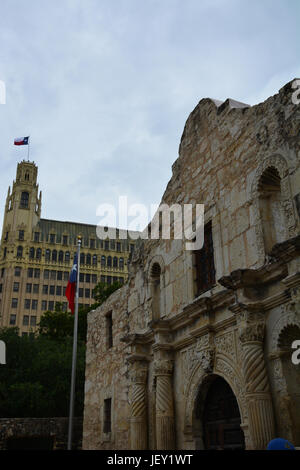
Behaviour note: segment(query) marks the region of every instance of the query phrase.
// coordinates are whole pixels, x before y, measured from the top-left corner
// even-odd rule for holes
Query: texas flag
[[[26,137],[16,138],[15,137],[14,144],[15,145],[28,145],[29,143],[29,136]]]
[[[74,314],[75,300],[76,286],[77,280],[78,260],[78,256],[76,252],[74,259],[73,267],[72,268],[66,290],[65,294],[69,302],[69,307],[73,315]]]

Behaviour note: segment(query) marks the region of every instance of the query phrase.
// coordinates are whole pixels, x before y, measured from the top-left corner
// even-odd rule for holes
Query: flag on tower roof
[[[15,138],[14,140],[14,145],[28,145],[29,143],[29,136],[25,137]]]

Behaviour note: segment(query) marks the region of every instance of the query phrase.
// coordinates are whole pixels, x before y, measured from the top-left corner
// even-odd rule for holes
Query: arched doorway
[[[208,384],[206,396],[202,404],[198,409],[201,414],[203,442],[205,449],[212,450],[236,450],[245,449],[244,435],[241,426],[241,419],[238,404],[234,394],[231,388],[225,380],[219,376],[215,376]]]

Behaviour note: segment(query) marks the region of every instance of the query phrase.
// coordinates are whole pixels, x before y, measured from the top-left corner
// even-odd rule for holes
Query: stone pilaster
[[[147,393],[146,389],[148,369],[147,363],[143,361],[137,361],[132,364],[131,375],[131,411],[130,424],[131,450],[144,450],[148,448],[148,440],[147,431],[148,427],[147,418]]]
[[[155,362],[155,367],[156,397],[156,446],[158,450],[170,450],[175,449],[175,433],[174,410],[173,393],[172,380],[173,362],[170,360],[159,360]]]
[[[249,420],[249,428],[253,449],[265,449],[269,441],[275,437],[275,431],[273,409],[267,373],[263,351],[263,343],[265,324],[263,320],[257,320],[241,325],[239,331],[242,348],[243,362],[243,371],[246,388],[246,398],[248,406]]]

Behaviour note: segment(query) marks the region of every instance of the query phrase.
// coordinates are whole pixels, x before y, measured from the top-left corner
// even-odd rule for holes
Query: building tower
[[[98,239],[95,225],[61,221],[41,218],[41,195],[37,182],[38,169],[34,162],[23,161],[17,164],[16,180],[13,182],[12,191],[9,187],[5,207],[0,252],[0,327],[17,326],[21,335],[36,331],[41,315],[46,311],[53,311],[60,306],[67,311],[67,302],[65,291],[77,246],[77,236],[82,235],[80,263],[79,307],[89,307],[94,304],[93,289],[99,281],[108,285],[117,282],[122,284],[128,278],[127,262],[134,245],[134,241],[120,239],[118,230],[116,239],[102,240]]]

